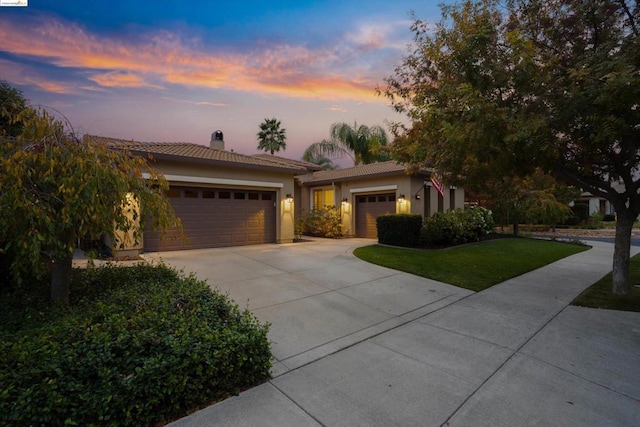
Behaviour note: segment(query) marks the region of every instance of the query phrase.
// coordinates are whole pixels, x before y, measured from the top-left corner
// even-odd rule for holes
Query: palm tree
[[[286,149],[286,129],[281,128],[281,122],[274,118],[269,119],[265,118],[264,122],[260,124],[260,131],[257,135],[259,143],[257,149],[264,151],[268,151],[272,155],[276,152]]]
[[[388,139],[385,131],[382,127],[378,126],[369,127],[365,125],[358,126],[355,122],[353,127],[346,123],[334,123],[331,127],[331,139],[317,142],[308,147],[304,154],[308,152],[311,157],[318,155],[328,156],[334,158],[348,156],[353,160],[355,165],[366,164],[390,160],[390,155],[381,148],[388,146]]]
[[[321,166],[323,170],[335,170],[338,166],[334,164],[332,160],[325,156],[321,154],[310,152],[309,149],[306,149],[302,157],[302,160],[311,163]]]

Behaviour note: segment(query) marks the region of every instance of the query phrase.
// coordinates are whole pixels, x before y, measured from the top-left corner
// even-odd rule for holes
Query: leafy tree
[[[636,2],[593,0],[508,0],[505,5],[493,0],[483,0],[442,7],[442,21],[433,28],[417,19],[412,26],[415,46],[387,81],[385,92],[396,110],[407,113],[413,124],[413,130],[396,129],[401,138],[394,154],[417,165],[427,160],[438,169],[451,171],[451,180],[463,184],[493,177],[527,176],[537,167],[563,181],[610,201],[616,209],[617,217],[613,270],[613,294],[630,294],[629,271],[630,239],[633,222],[640,213],[639,175],[640,124],[640,8]],[[618,192],[614,187],[619,181],[625,190]]]
[[[382,161],[390,160],[390,156],[384,149],[388,144],[388,138],[386,132],[382,127],[378,126],[369,127],[365,125],[358,126],[356,122],[352,127],[346,123],[334,123],[330,129],[331,139],[314,143],[307,148],[304,155],[309,157],[321,155],[333,158],[347,156],[353,160],[355,165],[366,164]]]
[[[308,162],[321,166],[323,170],[333,170],[337,168],[337,164],[336,166],[331,159],[321,154],[315,153],[306,150],[303,154],[302,160]]]
[[[12,120],[21,122],[24,131],[16,138],[1,136],[0,151],[0,242],[15,255],[11,269],[18,282],[27,273],[42,277],[49,268],[51,272],[51,299],[68,302],[73,253],[80,237],[109,234],[114,241],[124,244],[122,236],[129,234],[136,240],[141,237],[142,229],[138,224],[149,216],[155,229],[180,225],[163,193],[168,187],[166,180],[148,167],[146,160],[90,141],[81,141],[72,134],[66,132],[63,123],[43,111],[27,108]],[[150,180],[141,179],[143,171],[150,174]]]
[[[580,191],[574,187],[565,185],[559,182],[551,176],[543,173],[540,169],[536,169],[532,174],[524,177],[506,177],[499,181],[494,181],[484,185],[485,190],[482,194],[474,196],[480,201],[482,206],[490,208],[501,224],[512,224],[514,228],[514,234],[518,234],[518,223],[525,222],[554,226],[568,218],[572,213],[569,204],[580,198]]]
[[[257,149],[268,152],[272,155],[276,152],[286,149],[286,129],[281,128],[281,122],[274,118],[265,118],[264,122],[260,124],[260,131],[257,135],[259,143]]]
[[[20,90],[12,87],[5,80],[0,80],[0,135],[5,135],[9,137],[17,137],[22,131],[22,122],[11,119],[19,112],[24,110],[27,106],[27,102]]]

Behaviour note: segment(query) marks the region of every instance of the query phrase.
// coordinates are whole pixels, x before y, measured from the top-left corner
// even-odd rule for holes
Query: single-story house
[[[170,230],[163,238],[146,228],[142,241],[134,245],[130,238],[124,251],[129,252],[178,250],[272,243],[289,243],[294,241],[295,221],[313,209],[326,206],[334,206],[340,209],[347,236],[376,238],[375,217],[387,213],[414,213],[422,215],[464,207],[464,190],[450,186],[442,197],[430,184],[431,171],[426,170],[414,175],[407,175],[403,166],[392,161],[330,171],[324,171],[316,164],[264,154],[249,156],[225,150],[222,132],[215,131],[208,146],[193,143],[157,142],[142,142],[95,136],[86,136],[91,140],[129,151],[133,154],[150,158],[153,168],[165,176],[170,185],[167,195],[177,215],[181,219],[186,240],[175,238],[178,232]]]
[[[615,215],[615,209],[613,205],[607,200],[602,197],[594,195],[589,192],[583,192],[581,196],[580,203],[588,203],[588,211],[589,215],[594,215],[598,214],[603,215]],[[625,191],[624,183],[620,182],[616,182],[611,185],[615,190],[621,193]]]

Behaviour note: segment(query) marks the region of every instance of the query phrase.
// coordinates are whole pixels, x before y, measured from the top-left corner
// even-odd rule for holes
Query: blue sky
[[[54,108],[70,120],[77,132],[144,141],[185,141],[207,144],[213,131],[219,129],[224,132],[227,148],[246,154],[256,154],[258,125],[267,117],[277,117],[287,131],[286,157],[299,158],[308,145],[327,137],[332,123],[341,122],[386,126],[386,122],[403,120],[375,90],[400,62],[412,40],[410,31],[411,11],[422,20],[434,22],[440,18],[437,2],[409,0],[381,1],[113,1],[105,2],[28,0],[28,7],[0,7],[0,78],[21,89],[31,103]]]

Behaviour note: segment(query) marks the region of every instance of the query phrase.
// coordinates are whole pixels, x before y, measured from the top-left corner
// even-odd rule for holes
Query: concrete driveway
[[[272,351],[276,361],[271,373],[276,376],[425,315],[473,293],[456,287],[363,262],[351,254],[354,248],[375,243],[369,239],[313,239],[307,242],[278,245],[265,245],[151,253],[144,255],[147,260],[162,261],[187,273],[194,272],[198,278],[207,280],[211,287],[227,294],[243,308],[248,307],[260,320],[272,323],[269,335],[272,342]]]
[[[272,322],[273,353],[277,359],[271,381],[171,423],[176,426],[503,426],[640,426],[640,314],[567,306],[584,289],[611,270],[612,244],[593,242],[593,248],[477,293],[360,262],[351,255],[352,248],[373,242],[366,240],[320,240],[306,243],[166,253],[149,256],[195,273],[255,312],[261,320]]]

